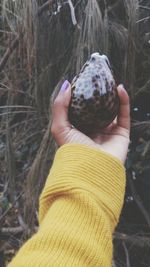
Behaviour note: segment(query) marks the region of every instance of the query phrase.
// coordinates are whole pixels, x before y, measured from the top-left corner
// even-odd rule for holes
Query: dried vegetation
[[[57,93],[63,80],[67,79],[71,80],[91,53],[95,51],[107,54],[113,66],[117,83],[123,83],[128,90],[131,100],[132,129],[130,150],[126,165],[128,181],[124,207],[120,224],[114,236],[115,249],[113,266],[132,266],[149,266],[150,260],[150,199],[149,195],[150,187],[150,110],[149,106],[150,100],[150,2],[145,0],[102,0],[64,0],[27,0],[0,0],[0,167],[1,171],[0,180],[0,266],[4,267],[21,245],[32,232],[36,230],[37,222],[38,198],[53,160],[57,147],[50,134],[51,116],[51,104]]]

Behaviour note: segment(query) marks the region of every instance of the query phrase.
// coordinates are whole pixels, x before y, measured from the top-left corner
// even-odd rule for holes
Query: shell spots
[[[97,82],[94,84],[95,88],[98,88],[99,86]]]
[[[73,99],[72,104],[76,106],[77,105],[77,101],[75,99],[74,101]]]
[[[107,79],[105,77],[105,85],[107,93],[109,91],[111,91],[110,84],[109,84]]]
[[[81,99],[84,99],[84,95],[82,93],[80,96]]]
[[[93,93],[93,97],[94,95],[97,99],[100,98],[100,94],[99,90],[95,89]]]

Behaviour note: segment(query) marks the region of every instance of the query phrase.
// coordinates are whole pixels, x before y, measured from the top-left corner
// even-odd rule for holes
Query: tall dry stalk
[[[102,12],[99,5],[98,4],[97,0],[93,0],[93,1],[88,0],[85,9],[85,11],[83,15],[80,27],[80,34],[78,43],[76,51],[77,61],[76,65],[77,65],[76,71],[78,72],[85,61],[90,55],[92,53],[96,51],[98,51],[101,53],[108,53],[108,47],[107,49],[108,39],[108,25],[107,16],[106,14],[103,20],[102,16]]]
[[[137,0],[124,0],[124,4],[126,9],[126,18],[128,31],[127,48],[126,67],[126,74],[125,79],[126,77],[126,84],[127,86],[131,97],[134,98],[135,90],[135,84],[136,74],[135,76],[136,70],[136,55],[138,47],[137,48],[138,40],[138,35],[139,37],[138,29],[139,9],[139,1]]]

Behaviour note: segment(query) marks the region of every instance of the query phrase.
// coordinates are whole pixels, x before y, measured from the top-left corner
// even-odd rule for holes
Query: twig
[[[150,10],[150,7],[139,5],[139,7],[145,9],[146,10]]]
[[[31,106],[17,105],[7,105],[5,106],[0,106],[0,109],[13,108],[20,108],[31,109],[35,109]]]
[[[122,242],[125,253],[126,259],[126,267],[130,267],[130,260],[128,250],[126,245],[124,241]]]
[[[14,235],[23,233],[25,229],[21,226],[17,226],[19,227],[5,227],[1,228],[0,233],[5,234],[14,234]],[[39,230],[38,229],[38,227],[35,227],[35,231]]]
[[[146,128],[150,126],[150,121],[141,121],[143,122],[136,121],[138,122],[133,122],[131,126],[133,128],[139,128],[143,127],[144,129],[148,129]]]
[[[118,240],[123,241],[132,245],[140,247],[150,246],[150,237],[137,235],[129,235],[124,233],[116,232],[115,232],[113,236],[114,240]]]
[[[150,141],[146,142],[146,144],[144,150],[142,154],[142,157],[146,157],[145,156],[148,152],[150,149]]]
[[[137,21],[136,23],[143,22],[141,21],[149,20],[150,18],[150,16],[148,16],[144,18]]]
[[[76,19],[74,7],[71,0],[68,0],[68,3],[70,8],[71,14],[72,22],[74,26],[77,25],[77,20]]]
[[[28,227],[24,221],[22,216],[20,212],[19,214],[19,205],[18,201],[16,201],[15,206],[16,210],[17,208],[18,214],[17,214],[19,225],[20,223],[20,227],[26,231],[29,230]]]
[[[20,226],[16,227],[5,227],[1,228],[0,232],[3,234],[18,234],[23,232],[25,230]]]
[[[27,113],[33,114],[31,113],[36,113],[36,111],[27,111],[23,110],[25,111],[17,111],[9,112],[5,112],[1,114],[0,113],[0,117],[6,115],[18,114],[22,114],[21,113],[23,114],[24,113],[28,114]]]
[[[150,227],[150,216],[146,209],[145,208],[140,197],[136,191],[132,177],[132,172],[131,169],[129,173],[128,171],[128,178],[129,184],[131,191],[133,197],[135,202],[139,208],[142,214],[143,214],[146,221],[149,227]]]
[[[9,191],[11,202],[14,202],[16,197],[15,183],[16,169],[15,158],[14,153],[14,149],[13,145],[12,136],[11,132],[9,128],[10,124],[10,120],[9,115],[7,115],[6,120],[6,156],[8,168],[8,177],[9,187]],[[11,103],[11,98],[9,94],[8,96],[8,103],[12,104]]]

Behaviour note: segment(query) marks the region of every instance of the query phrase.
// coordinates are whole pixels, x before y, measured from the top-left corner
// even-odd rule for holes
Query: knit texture
[[[40,197],[39,220],[40,225],[37,233],[25,243],[8,267],[76,267],[74,266],[82,267],[87,266],[94,267],[99,266],[106,267],[110,267],[112,262],[112,254],[113,250],[112,239],[112,234],[118,222],[123,203],[125,187],[125,171],[123,166],[119,160],[104,152],[83,145],[73,144],[68,144],[63,146],[57,151],[54,162],[42,193]]]

